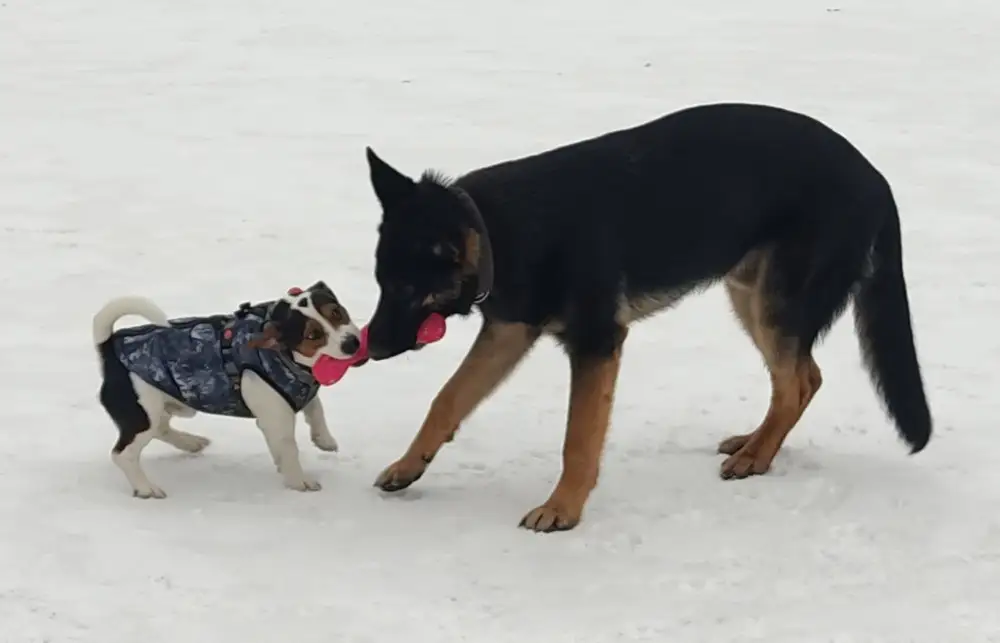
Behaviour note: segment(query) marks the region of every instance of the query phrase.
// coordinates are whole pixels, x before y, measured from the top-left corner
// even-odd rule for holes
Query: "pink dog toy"
[[[361,345],[357,352],[348,359],[338,359],[325,355],[321,355],[312,367],[312,374],[321,386],[330,386],[338,382],[352,365],[368,357],[368,326],[361,328],[360,339]],[[422,345],[437,342],[444,337],[446,330],[445,317],[433,312],[421,325],[417,333],[417,343]]]

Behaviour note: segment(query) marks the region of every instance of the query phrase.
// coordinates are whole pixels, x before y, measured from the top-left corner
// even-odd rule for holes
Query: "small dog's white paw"
[[[184,436],[182,441],[177,446],[188,453],[198,453],[202,451],[211,444],[211,440],[206,437],[195,435]]]
[[[322,488],[321,484],[316,480],[309,477],[303,477],[294,479],[288,478],[285,479],[285,486],[293,490],[305,492],[318,491]]]
[[[161,440],[171,445],[180,450],[193,454],[198,453],[205,449],[211,442],[208,438],[178,430],[168,426],[161,434],[157,436]]]
[[[133,491],[133,497],[144,499],[162,499],[166,498],[166,493],[157,486],[151,484],[147,487],[141,488],[135,488]]]
[[[329,432],[325,432],[323,433],[313,433],[311,437],[314,445],[320,450],[328,452],[335,452],[339,451],[339,446],[337,442]]]

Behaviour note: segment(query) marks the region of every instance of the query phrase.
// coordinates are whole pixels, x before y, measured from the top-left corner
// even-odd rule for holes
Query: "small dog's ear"
[[[370,178],[375,194],[385,210],[389,210],[411,196],[416,191],[416,184],[413,180],[399,172],[377,156],[371,147],[366,147],[367,160],[370,170]]]
[[[325,292],[332,295],[333,291],[329,287],[323,280],[319,280],[308,288],[309,291],[320,291]]]
[[[284,321],[288,319],[291,309],[288,301],[280,300],[275,303],[270,312],[270,318],[279,321]]]
[[[279,347],[280,333],[275,325],[271,323],[266,323],[263,328],[262,331],[249,340],[247,344],[248,348],[257,349],[274,350]]]

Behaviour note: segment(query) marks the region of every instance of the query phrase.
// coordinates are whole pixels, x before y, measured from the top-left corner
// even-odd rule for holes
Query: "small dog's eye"
[[[322,331],[318,330],[312,330],[307,333],[306,338],[307,340],[316,341],[322,339],[323,335]]]

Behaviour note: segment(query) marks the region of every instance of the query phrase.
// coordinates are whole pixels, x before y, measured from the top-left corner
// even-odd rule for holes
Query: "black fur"
[[[862,281],[854,300],[855,321],[868,371],[890,414],[897,422],[915,454],[925,447],[931,436],[932,421],[925,397],[913,339],[905,280],[902,270],[902,250],[898,217],[892,216],[876,238],[873,255],[873,270],[870,276]]]
[[[621,302],[653,297],[671,301],[726,276],[752,250],[768,248],[771,264],[765,289],[775,306],[769,311],[772,323],[805,354],[841,314],[855,291],[859,333],[871,376],[904,437],[917,452],[929,441],[931,423],[914,346],[902,267],[897,209],[888,182],[850,142],[823,124],[807,116],[774,107],[742,104],[715,104],[685,109],[642,125],[473,171],[449,182],[430,172],[415,183],[368,150],[372,184],[383,208],[374,272],[382,293],[368,329],[371,358],[385,359],[414,348],[416,330],[432,309],[446,315],[469,315],[477,290],[473,276],[451,297],[431,297],[451,289],[464,258],[463,240],[475,220],[462,198],[462,191],[472,198],[490,235],[494,269],[492,295],[479,306],[486,319],[522,323],[555,331],[571,354],[582,358],[610,356],[623,332]],[[459,250],[457,257],[434,252],[441,245]]]
[[[300,312],[292,310],[291,305],[283,300],[278,300],[271,310],[268,320],[265,326],[265,330],[274,330],[280,342],[286,346],[296,346],[303,341],[305,332],[307,317]]]
[[[150,429],[150,420],[146,412],[140,404],[128,371],[115,354],[112,339],[110,338],[97,347],[100,358],[103,377],[98,399],[119,430],[119,437],[112,449],[114,453],[119,453],[127,447],[136,436]]]

